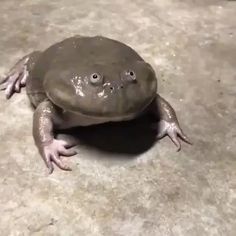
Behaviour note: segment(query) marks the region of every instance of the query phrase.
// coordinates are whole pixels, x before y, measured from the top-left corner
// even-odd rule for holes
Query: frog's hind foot
[[[5,90],[5,94],[7,99],[8,99],[15,93],[19,93],[21,89],[21,87],[23,87],[26,85],[26,81],[29,75],[29,73],[27,69],[27,63],[29,59],[29,56],[25,56],[15,64],[12,68],[0,82],[0,90]]]

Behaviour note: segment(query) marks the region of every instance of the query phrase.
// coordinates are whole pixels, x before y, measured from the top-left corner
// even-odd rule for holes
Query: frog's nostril
[[[114,90],[114,87],[110,87],[110,90]]]
[[[123,89],[123,85],[121,85],[120,88]]]

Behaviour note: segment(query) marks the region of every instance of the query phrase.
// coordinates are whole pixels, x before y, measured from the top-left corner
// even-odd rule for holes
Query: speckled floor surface
[[[35,49],[43,49],[51,44],[74,34],[91,35],[99,34],[123,41],[133,47],[154,67],[159,78],[159,91],[175,108],[184,129],[194,142],[194,146],[183,145],[183,150],[177,154],[172,143],[166,138],[153,145],[149,145],[150,138],[141,130],[133,129],[128,126],[111,128],[108,133],[107,126],[81,131],[86,141],[78,146],[78,155],[68,160],[73,168],[73,172],[62,172],[57,169],[52,175],[48,176],[34,144],[31,134],[33,112],[24,91],[8,101],[0,93],[0,169],[0,222],[1,236],[15,235],[112,236],[232,236],[236,235],[236,129],[235,125],[236,109],[236,1],[198,0],[188,0],[113,1],[107,0],[86,1],[76,0],[33,0],[2,0],[0,8],[0,73],[3,74],[18,58]]]

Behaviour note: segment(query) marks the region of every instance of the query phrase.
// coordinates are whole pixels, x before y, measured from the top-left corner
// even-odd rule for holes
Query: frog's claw
[[[27,63],[29,59],[28,55],[17,62],[15,65],[0,82],[0,90],[5,90],[5,94],[7,99],[8,99],[15,93],[19,93],[21,88],[22,86],[23,88],[26,84],[26,81],[28,77],[29,74],[27,70]]]
[[[193,145],[192,144],[189,138],[185,135],[177,122],[170,122],[163,120],[161,120],[158,124],[158,130],[157,139],[160,139],[165,136],[168,135],[172,141],[176,146],[177,147],[177,151],[180,151],[181,149],[181,144],[179,138],[183,140],[185,142],[191,145]]]

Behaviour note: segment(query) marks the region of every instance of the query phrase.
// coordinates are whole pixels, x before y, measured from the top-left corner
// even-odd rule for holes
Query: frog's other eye
[[[124,73],[124,79],[131,82],[136,82],[136,75],[134,71],[132,70],[126,70]]]
[[[91,74],[90,78],[90,82],[93,84],[101,84],[103,81],[103,79],[102,75],[101,75],[98,73],[94,73],[92,74]]]

